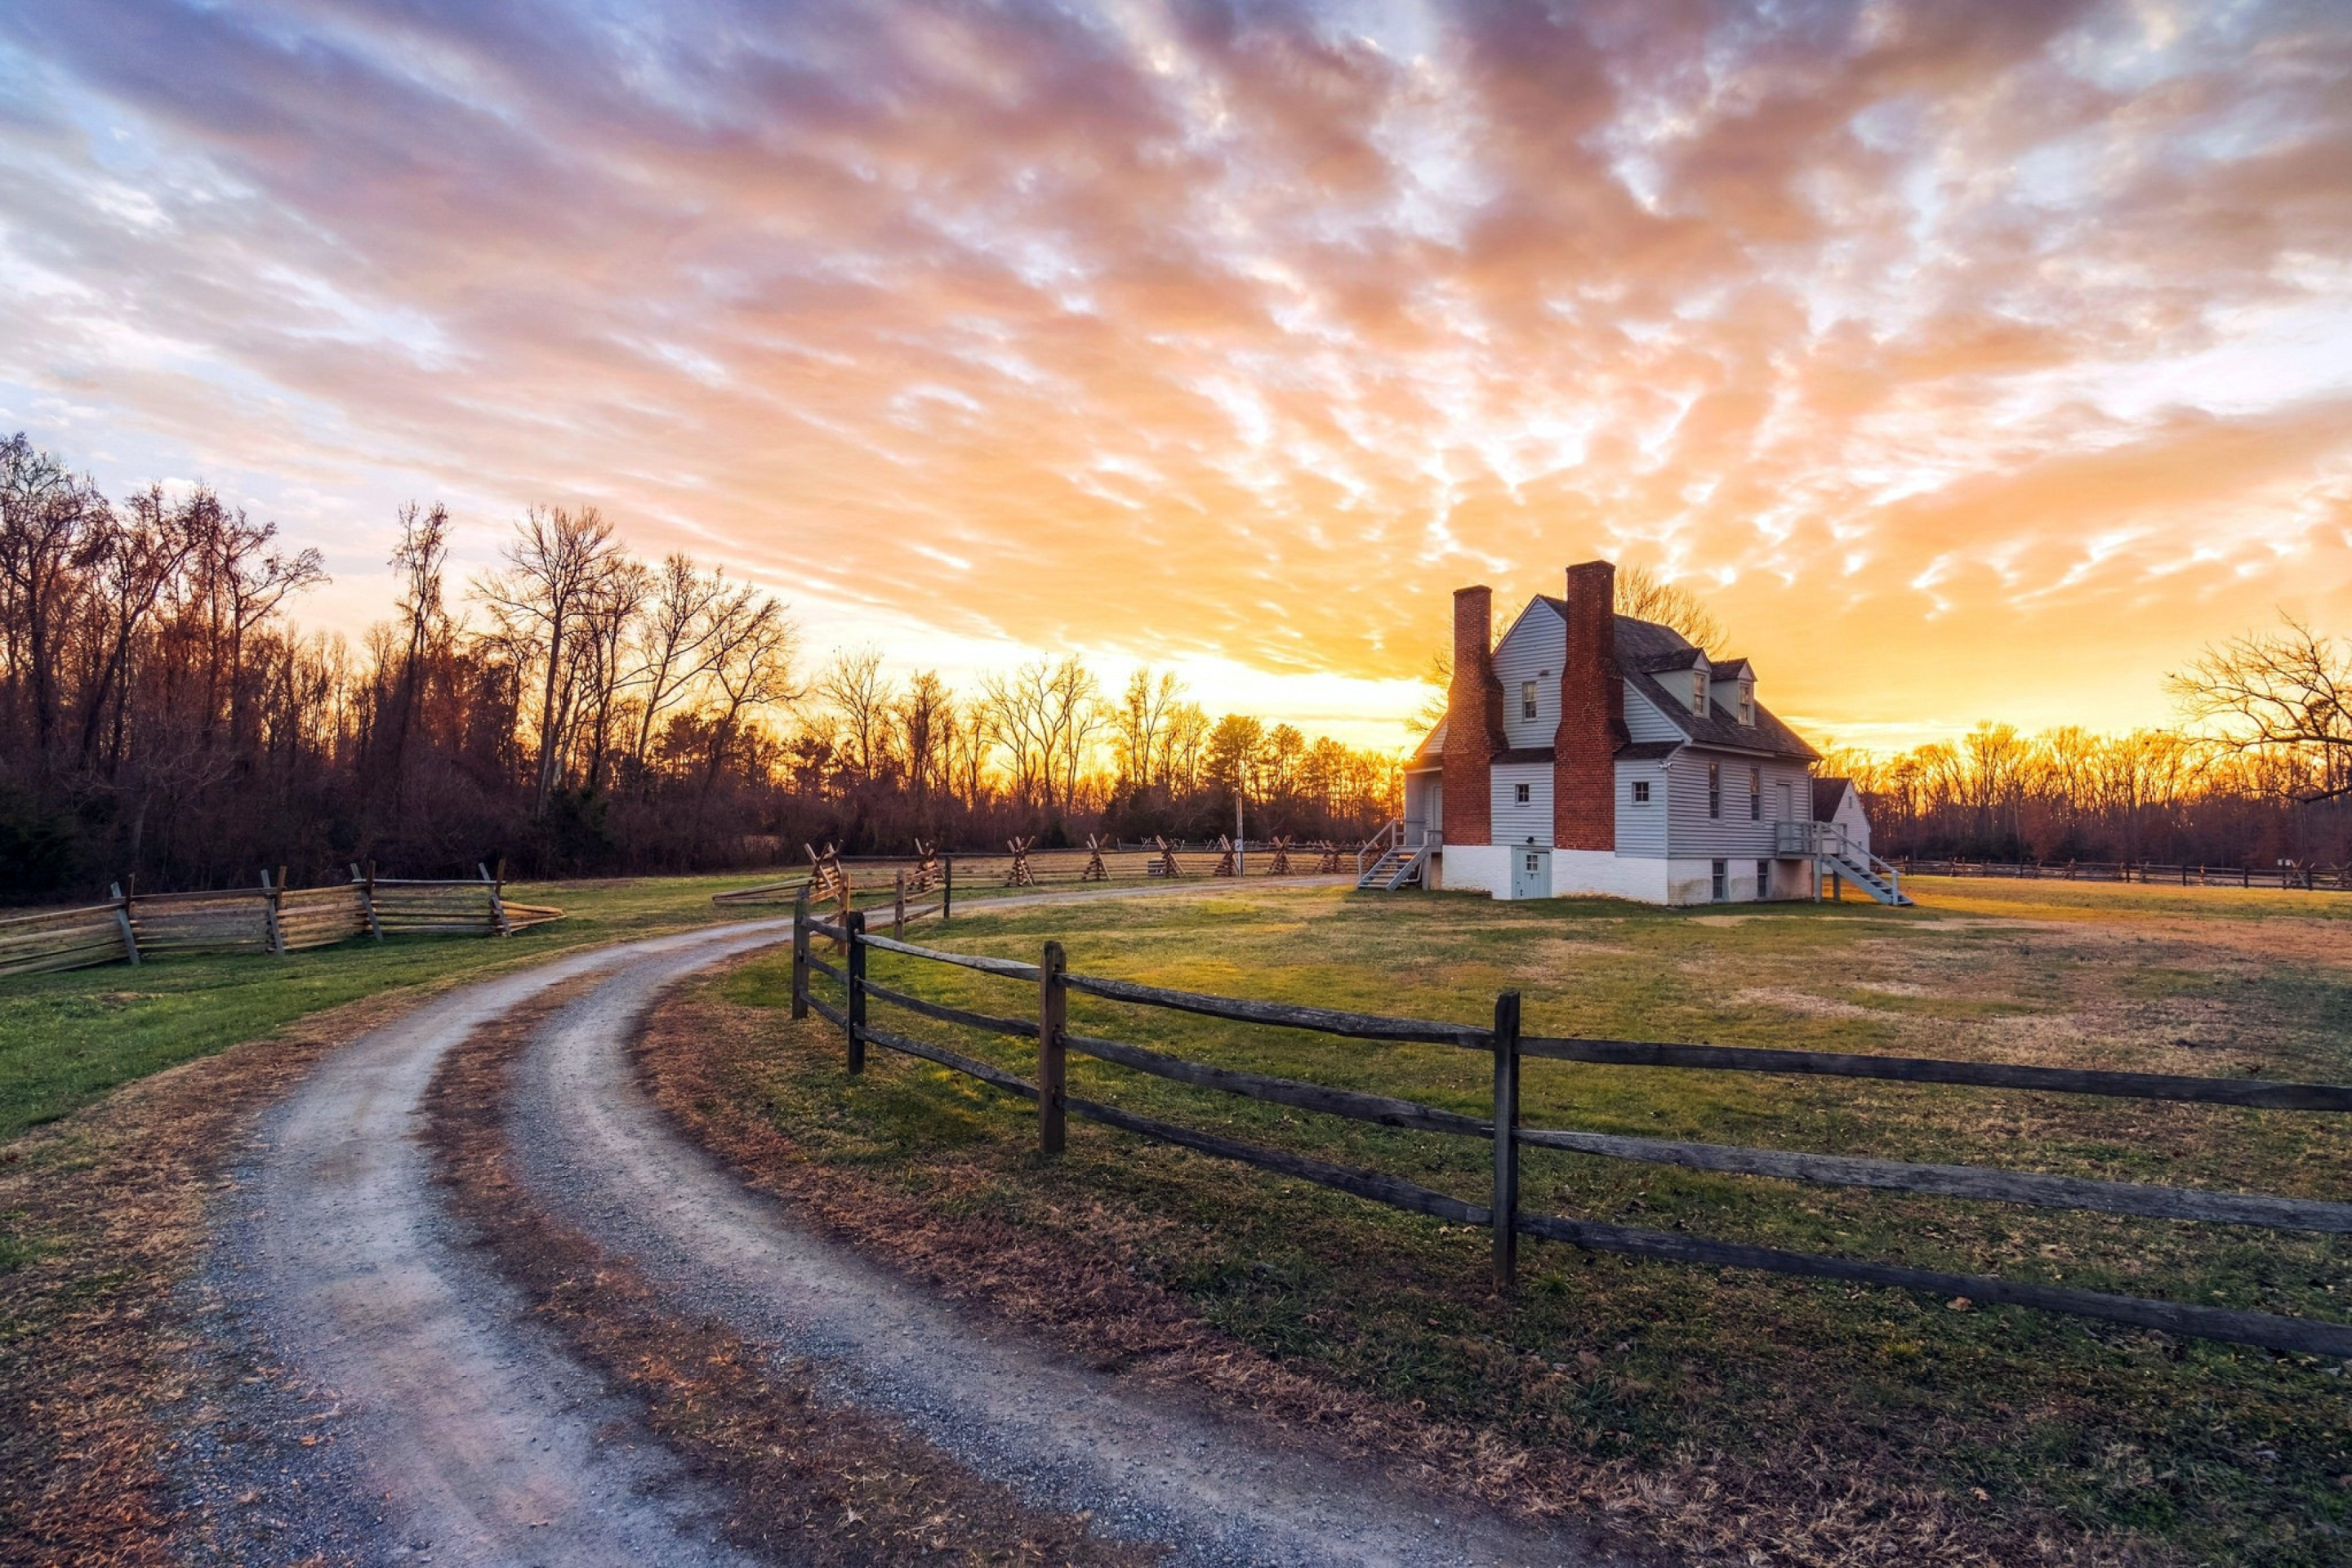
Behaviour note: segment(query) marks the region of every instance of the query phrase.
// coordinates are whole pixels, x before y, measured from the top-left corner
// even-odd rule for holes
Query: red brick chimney
[[[1566,649],[1560,679],[1560,718],[1555,738],[1554,845],[1560,849],[1614,851],[1615,752],[1626,742],[1622,679],[1615,653],[1614,564],[1603,560],[1570,566],[1567,572]]]
[[[1442,759],[1443,803],[1441,834],[1448,845],[1485,845],[1491,842],[1491,760],[1506,744],[1503,729],[1503,690],[1492,667],[1492,593],[1487,586],[1458,588],[1454,594],[1453,672],[1448,701],[1447,732]]]

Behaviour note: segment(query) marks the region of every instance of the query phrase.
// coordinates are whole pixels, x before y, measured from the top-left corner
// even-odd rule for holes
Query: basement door
[[[1549,850],[1541,848],[1514,848],[1513,853],[1513,868],[1510,897],[1515,900],[1549,897],[1550,880],[1549,868]]]

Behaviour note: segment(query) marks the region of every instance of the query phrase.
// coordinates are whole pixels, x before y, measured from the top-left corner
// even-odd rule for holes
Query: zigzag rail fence
[[[943,900],[950,907],[958,883],[966,889],[1013,887],[1016,860],[1026,860],[1029,879],[1016,884],[1024,887],[1165,880],[1167,864],[1174,864],[1178,879],[1215,879],[1220,860],[1231,858],[1215,843],[1171,844],[1167,853],[1152,845],[1102,846],[1098,851],[1083,847],[1049,850],[1029,849],[1023,858],[1008,852],[961,852],[937,856]],[[872,900],[886,890],[897,870],[911,874],[923,863],[917,856],[834,856],[835,862],[850,871],[858,897]],[[763,884],[713,894],[711,902],[720,906],[790,903],[814,879],[804,869]],[[1274,861],[1272,840],[1247,846],[1252,866]],[[1318,875],[1317,871],[1286,867],[1277,875],[1286,879]],[[1302,860],[1317,853],[1317,849],[1294,844],[1288,847]],[[1250,880],[1274,879],[1268,871],[1252,869]],[[1093,872],[1098,858],[1102,873]]]
[[[792,1016],[815,1013],[844,1031],[849,1072],[861,1074],[871,1045],[961,1072],[1037,1105],[1041,1152],[1060,1154],[1069,1116],[1346,1192],[1376,1203],[1490,1231],[1494,1286],[1505,1293],[1515,1288],[1520,1237],[1559,1241],[1586,1250],[1902,1289],[2081,1316],[2181,1335],[2336,1358],[2352,1357],[2352,1324],[1800,1252],[1524,1210],[1518,1198],[1521,1152],[1533,1147],[1703,1171],[2033,1206],[2352,1236],[2352,1204],[2050,1175],[1986,1167],[1924,1163],[1634,1137],[1520,1124],[1520,1080],[1527,1058],[1628,1067],[1848,1078],[2243,1108],[2338,1113],[2352,1111],[2352,1086],[2033,1067],[1904,1057],[1527,1035],[1517,991],[1497,994],[1490,1024],[1475,1025],[1364,1014],[1193,993],[1068,972],[1059,942],[1045,942],[1038,963],[923,947],[868,931],[865,910],[822,921],[803,897],[795,904]],[[1070,991],[1120,1004],[1365,1040],[1451,1046],[1492,1057],[1491,1101],[1484,1119],[1418,1101],[1211,1065],[1067,1028]],[[1484,1140],[1494,1144],[1488,1201],[1473,1203],[1382,1172],[1343,1165],[1149,1117],[1068,1094],[1066,1062],[1070,1053],[1197,1088],[1381,1126]],[[867,978],[867,953],[877,951],[1035,986],[1034,1017],[988,1014],[940,1003]],[[927,1019],[1037,1045],[1034,1079],[867,1021],[872,1002]],[[844,955],[837,965],[811,952],[812,936],[833,938]],[[839,1007],[813,992],[813,973],[843,988]]]
[[[517,903],[505,897],[503,868],[480,867],[478,879],[382,879],[373,867],[352,867],[349,881],[305,889],[288,889],[285,867],[263,874],[257,888],[128,894],[116,883],[106,903],[0,919],[0,977],[61,971],[169,955],[265,952],[278,955],[365,937],[380,941],[387,935],[446,934],[510,935],[515,931],[562,918],[562,909]]]

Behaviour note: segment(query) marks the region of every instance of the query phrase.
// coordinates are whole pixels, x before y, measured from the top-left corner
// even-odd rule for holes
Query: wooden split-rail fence
[[[506,898],[503,873],[483,866],[477,879],[381,879],[372,868],[352,868],[350,881],[302,889],[288,888],[285,868],[263,874],[257,888],[126,894],[118,883],[103,904],[0,919],[0,976],[61,971],[169,955],[254,952],[281,954],[358,939],[412,934],[502,935],[563,917],[562,909],[518,903]]]
[[[2299,1111],[2352,1112],[2352,1086],[2047,1068],[1889,1056],[1529,1035],[1517,991],[1499,993],[1488,1025],[1377,1016],[1174,990],[1069,972],[1059,942],[1046,942],[1037,963],[923,947],[873,932],[865,910],[820,921],[803,894],[794,907],[792,1016],[819,1015],[844,1031],[848,1071],[862,1073],[869,1046],[900,1052],[968,1075],[1037,1105],[1040,1151],[1061,1153],[1070,1116],[1490,1233],[1493,1278],[1498,1291],[1514,1289],[1521,1237],[1703,1267],[1751,1269],[2051,1310],[2188,1336],[2336,1358],[2352,1357],[2352,1324],[1787,1250],[1531,1211],[1521,1203],[1522,1152],[1544,1149],[1696,1170],[2024,1205],[2352,1236],[2352,1204],[2068,1177],[1989,1168],[1788,1152],[1522,1125],[1520,1084],[1528,1058],[1627,1067],[1856,1079]],[[1491,1100],[1484,1117],[1397,1098],[1214,1066],[1069,1029],[1068,995],[1072,991],[1114,1003],[1366,1040],[1452,1046],[1492,1057]],[[1072,1054],[1200,1089],[1382,1126],[1482,1140],[1493,1143],[1492,1180],[1485,1203],[1460,1198],[1387,1173],[1342,1165],[1128,1111],[1068,1093],[1066,1064]],[[868,954],[876,951],[1034,986],[1034,1013],[1003,1016],[946,1005],[867,978]],[[940,1023],[1036,1043],[1033,1078],[868,1021],[874,1004]],[[838,943],[838,965],[811,951],[815,936]],[[840,987],[839,1006],[814,992],[817,974]]]
[[[1903,858],[1899,862],[1904,875],[2116,882],[2157,886],[2203,887],[2320,891],[2352,891],[2352,866],[2294,865],[2262,867],[2086,861],[2017,862]]]
[[[940,853],[935,846],[919,844],[917,856],[845,856],[833,849],[805,849],[811,867],[771,881],[712,894],[712,903],[723,906],[791,903],[806,886],[817,905],[838,905],[842,885],[852,885],[860,898],[890,885],[898,870],[907,871],[909,894],[939,890],[951,907],[955,886],[1048,888],[1059,885],[1223,877],[1237,872],[1236,846],[1227,838],[1197,846],[1157,839],[1147,845],[1120,845],[1095,837],[1083,847],[1039,850],[1031,840],[1010,840],[1006,851]],[[1323,843],[1302,847],[1286,839],[1250,845],[1249,879],[1354,874],[1348,859],[1353,848]],[[1305,863],[1306,851],[1316,856],[1310,870]],[[1290,851],[1303,851],[1295,862]]]

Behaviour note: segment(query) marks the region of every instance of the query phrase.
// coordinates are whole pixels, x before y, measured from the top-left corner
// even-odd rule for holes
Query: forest
[[[400,512],[393,611],[358,639],[301,628],[295,613],[303,592],[326,581],[320,558],[207,489],[150,488],[117,501],[21,434],[0,445],[0,897],[38,899],[133,879],[149,889],[241,884],[282,865],[298,886],[369,859],[402,875],[467,874],[485,859],[532,876],[677,871],[798,859],[802,844],[836,842],[845,852],[906,849],[918,837],[950,847],[996,847],[1015,833],[1053,847],[1097,832],[1207,836],[1232,829],[1236,785],[1244,785],[1249,833],[1360,839],[1394,811],[1399,760],[1238,713],[1213,718],[1172,674],[1142,669],[1114,691],[1078,657],[1036,658],[956,691],[935,670],[897,670],[880,649],[845,647],[812,660],[788,606],[687,554],[639,561],[593,508],[534,507],[515,527],[494,572],[453,582],[446,509],[412,505]]]
[[[37,900],[132,879],[150,890],[250,883],[261,869],[286,867],[298,886],[369,859],[404,876],[459,873],[500,858],[518,875],[630,874],[797,860],[804,842],[859,852],[995,847],[1015,834],[1055,847],[1087,836],[1209,837],[1231,830],[1239,793],[1250,836],[1360,841],[1396,811],[1403,752],[1359,749],[1244,713],[1212,714],[1172,673],[1140,668],[1113,689],[1078,656],[1040,657],[954,689],[935,669],[900,668],[878,647],[809,651],[787,605],[685,553],[640,561],[593,508],[535,507],[515,524],[494,571],[452,581],[447,510],[412,504],[399,513],[392,613],[352,640],[300,626],[300,595],[326,580],[320,558],[207,489],[151,486],[117,501],[22,433],[0,444],[0,898]],[[1894,758],[1832,749],[1819,771],[1853,776],[1867,795],[1881,853],[2000,858],[2340,864],[2352,858],[2352,652],[2292,620],[2218,646],[2170,679],[2183,724],[2111,736],[2069,728],[2030,736],[1998,721]],[[1714,616],[1690,589],[1631,566],[1620,575],[1621,610],[1674,623],[1703,646],[1723,646]]]

